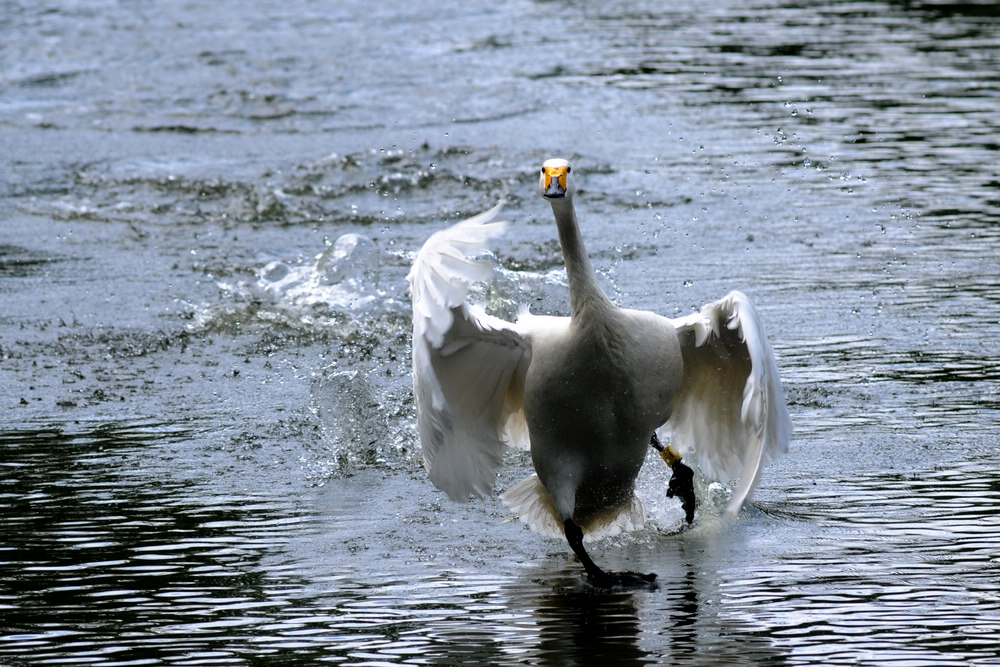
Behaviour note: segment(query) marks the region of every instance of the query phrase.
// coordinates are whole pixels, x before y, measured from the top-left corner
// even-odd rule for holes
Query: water
[[[280,3],[6,3],[0,15],[0,130],[5,166],[0,172],[0,664],[273,664],[324,661],[347,664],[814,664],[986,665],[1000,663],[1000,474],[997,470],[1000,294],[1000,19],[993,4],[916,2],[515,3]],[[623,303],[678,316],[737,287],[756,300],[777,353],[796,431],[791,453],[767,469],[754,503],[729,527],[716,518],[724,490],[701,484],[702,510],[693,528],[683,530],[680,507],[663,497],[666,471],[652,459],[639,480],[649,516],[647,529],[594,546],[600,564],[659,573],[658,592],[599,594],[587,588],[566,545],[526,532],[495,499],[457,506],[433,489],[421,469],[410,393],[406,275],[414,250],[439,226],[492,205],[506,188],[511,229],[496,249],[504,267],[481,296],[502,313],[525,301],[537,312],[565,312],[565,285],[550,212],[533,190],[537,165],[551,154],[569,156],[582,183],[577,203],[587,244],[608,291]],[[512,453],[497,482],[500,490],[528,474],[528,460]]]

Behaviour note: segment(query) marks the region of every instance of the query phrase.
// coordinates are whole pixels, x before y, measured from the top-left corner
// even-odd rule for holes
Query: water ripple
[[[0,16],[6,66],[0,125],[11,167],[0,173],[6,239],[0,246],[0,375],[10,386],[0,438],[0,662],[7,664],[395,664],[958,665],[995,663],[1000,611],[1000,479],[995,472],[1000,365],[998,45],[997,9],[973,2],[838,1],[503,3],[330,3],[163,4],[11,3]],[[601,563],[659,573],[658,592],[598,594],[585,585],[569,548],[522,530],[495,498],[460,506],[446,503],[422,474],[413,421],[404,276],[413,253],[433,228],[489,207],[507,185],[512,228],[497,251],[504,267],[479,296],[507,315],[526,299],[541,313],[565,309],[565,283],[551,221],[530,189],[541,152],[565,154],[581,166],[580,213],[600,277],[622,301],[681,315],[737,286],[758,302],[777,352],[796,427],[791,453],[767,468],[752,506],[725,527],[712,507],[720,487],[699,486],[703,506],[694,527],[682,529],[676,503],[663,497],[663,469],[645,469],[639,486],[651,518],[645,531],[593,547]],[[510,456],[499,487],[527,473],[528,459]]]

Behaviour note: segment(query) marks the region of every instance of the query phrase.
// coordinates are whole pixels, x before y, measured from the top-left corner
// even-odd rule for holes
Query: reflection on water
[[[565,592],[556,590],[539,600],[535,613],[539,631],[538,650],[542,662],[571,665],[606,663],[616,659],[629,663],[637,663],[647,656],[637,645],[639,630],[638,610],[631,594],[595,597],[583,594],[579,589],[571,589]]]
[[[0,656],[17,665],[67,659],[112,665],[141,660],[228,662],[258,657],[338,657],[351,662],[594,664],[737,664],[852,664],[861,653],[879,662],[909,659],[959,665],[993,654],[1000,615],[1000,475],[988,459],[937,468],[919,476],[877,473],[785,488],[780,502],[764,503],[765,515],[740,525],[732,538],[707,525],[679,535],[660,535],[638,555],[661,575],[656,593],[597,593],[584,583],[574,562],[553,543],[529,544],[522,553],[487,546],[493,575],[466,569],[441,570],[434,560],[400,569],[402,554],[372,555],[426,538],[427,515],[413,515],[416,532],[402,534],[394,517],[367,514],[373,488],[385,496],[385,481],[361,479],[328,519],[312,514],[302,499],[265,492],[238,494],[182,469],[172,454],[195,434],[154,424],[117,424],[69,433],[47,430],[2,433],[4,542],[0,570]],[[471,550],[502,529],[518,540],[519,525],[485,526],[481,535],[462,535]],[[366,534],[364,545],[350,542],[352,529]],[[316,546],[331,540],[327,557]],[[378,573],[387,564],[398,573]]]

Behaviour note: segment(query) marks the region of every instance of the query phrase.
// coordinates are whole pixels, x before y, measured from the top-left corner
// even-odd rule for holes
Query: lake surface
[[[1000,14],[991,2],[559,2],[309,2],[109,2],[5,2],[0,20],[0,525],[0,664],[176,665],[363,664],[1000,665]],[[502,265],[479,294],[501,315],[526,302],[536,313],[566,313],[565,280],[549,206],[535,194],[537,168],[554,154],[573,160],[583,235],[606,288],[620,303],[676,317],[739,288],[755,301],[777,353],[795,429],[791,452],[767,468],[753,502],[731,526],[719,520],[727,489],[701,482],[698,520],[684,529],[680,506],[664,497],[667,470],[652,457],[639,479],[648,526],[593,547],[601,565],[659,573],[658,591],[600,594],[587,587],[568,545],[527,532],[495,497],[460,506],[434,489],[422,471],[410,389],[407,272],[414,253],[431,232],[507,197],[510,228],[495,250]],[[529,473],[528,459],[512,453],[498,479],[498,492]]]

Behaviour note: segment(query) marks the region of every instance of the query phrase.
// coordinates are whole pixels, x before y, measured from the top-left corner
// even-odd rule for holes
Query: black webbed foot
[[[672,467],[673,474],[669,482],[666,495],[670,498],[680,497],[685,514],[688,525],[693,522],[696,503],[693,481],[693,472],[691,468],[678,460]]]
[[[636,572],[606,572],[601,570],[587,572],[587,581],[596,588],[603,590],[631,590],[635,589],[658,590],[655,573],[644,574]]]
[[[616,590],[639,589],[656,590],[659,586],[655,583],[656,573],[643,574],[634,572],[606,572],[593,562],[583,545],[583,530],[571,519],[565,519],[564,524],[565,534],[570,545],[579,558],[585,569],[588,582],[596,588],[603,590]]]

